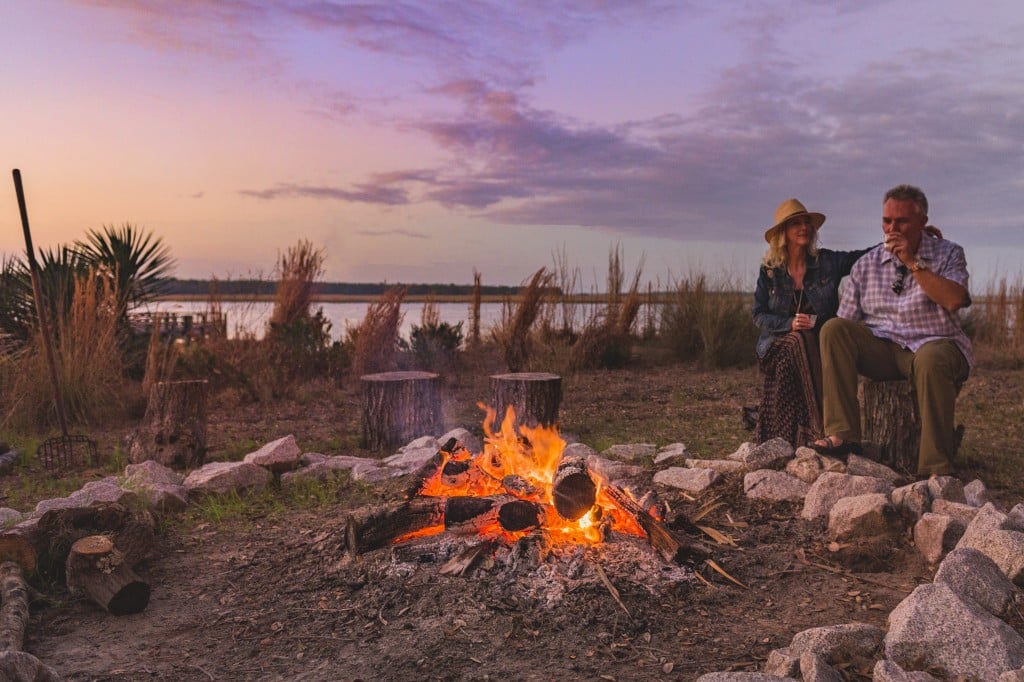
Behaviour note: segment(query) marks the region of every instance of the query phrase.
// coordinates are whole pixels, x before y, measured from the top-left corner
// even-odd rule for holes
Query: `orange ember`
[[[550,535],[552,543],[599,543],[602,539],[602,527],[609,527],[615,531],[645,537],[644,533],[633,516],[626,512],[604,492],[604,480],[595,472],[589,471],[597,487],[595,504],[577,520],[568,520],[555,511],[553,495],[555,475],[566,444],[555,428],[518,426],[522,438],[516,432],[514,410],[509,406],[498,432],[492,430],[497,415],[492,408],[480,405],[486,412],[483,428],[486,435],[483,452],[474,454],[460,447],[451,453],[443,453],[444,460],[435,473],[424,481],[419,491],[420,495],[447,498],[465,496],[509,496],[535,503],[544,511],[541,525]],[[513,540],[528,534],[529,530],[510,532],[497,523],[489,523],[474,530],[477,534]],[[443,527],[434,526],[399,538],[404,540],[442,532]]]

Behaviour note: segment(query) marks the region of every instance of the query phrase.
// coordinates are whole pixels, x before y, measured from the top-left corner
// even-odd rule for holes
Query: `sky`
[[[304,239],[325,251],[325,281],[471,283],[474,269],[486,284],[516,284],[561,259],[579,273],[582,290],[603,289],[610,252],[619,250],[629,271],[661,284],[700,273],[751,288],[777,204],[792,196],[828,217],[819,237],[826,248],[851,249],[879,242],[882,194],[897,183],[915,183],[929,195],[931,222],[965,248],[976,292],[1003,277],[1019,282],[1024,263],[1024,4],[1016,0],[650,0],[402,0],[358,3],[327,0],[3,0],[0,7],[0,156],[6,163],[7,190],[0,190],[0,254],[25,252],[10,168],[21,168],[35,245],[48,249],[83,238],[88,230],[129,223],[158,235],[171,248],[179,278],[271,276],[280,253]]]

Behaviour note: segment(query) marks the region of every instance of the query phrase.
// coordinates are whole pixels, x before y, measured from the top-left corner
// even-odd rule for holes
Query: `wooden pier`
[[[208,311],[196,312],[142,312],[129,314],[129,322],[133,333],[137,335],[151,335],[155,324],[159,326],[161,339],[171,339],[196,340],[218,335],[226,338],[227,330],[227,318],[225,313]]]

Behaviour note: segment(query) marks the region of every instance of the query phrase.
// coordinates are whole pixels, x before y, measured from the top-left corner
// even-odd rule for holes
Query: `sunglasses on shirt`
[[[897,295],[901,293],[905,286],[905,279],[909,271],[908,267],[904,265],[897,266],[897,274],[896,279],[892,282],[891,287],[892,291]]]

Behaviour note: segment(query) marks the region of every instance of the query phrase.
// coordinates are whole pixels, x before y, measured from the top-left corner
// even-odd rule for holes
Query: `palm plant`
[[[116,291],[120,292],[120,303],[122,311],[151,299],[158,293],[169,278],[175,264],[168,247],[162,239],[126,222],[120,227],[108,225],[99,230],[88,230],[86,241],[76,241],[75,247],[93,267],[106,270],[116,278]]]

